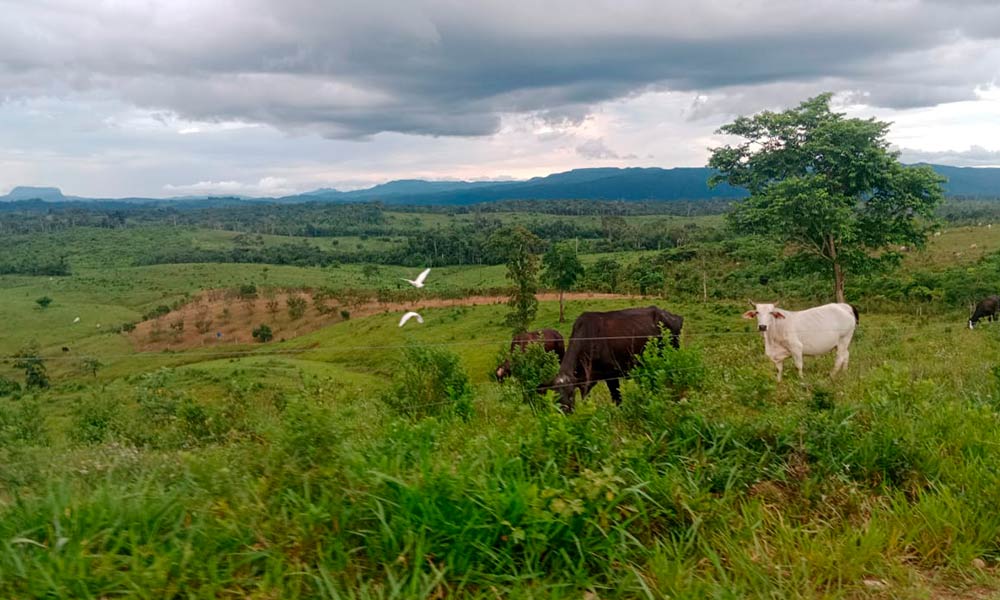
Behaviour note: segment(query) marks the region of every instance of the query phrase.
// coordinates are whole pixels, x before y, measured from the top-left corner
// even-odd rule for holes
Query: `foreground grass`
[[[659,303],[686,316],[684,344],[705,370],[679,400],[671,388],[644,389],[628,381],[623,406],[610,406],[603,385],[572,417],[525,405],[514,387],[491,384],[486,376],[506,335],[500,306],[429,311],[425,327],[400,330],[391,315],[352,320],[240,359],[177,355],[172,369],[137,359],[113,368],[94,383],[69,375],[44,394],[0,401],[0,597],[399,597],[718,597],[974,597],[1000,588],[994,569],[1000,556],[999,388],[992,368],[1000,362],[1000,334],[996,328],[966,331],[958,313],[929,319],[863,312],[848,374],[835,383],[826,378],[830,358],[808,360],[805,380],[792,375],[779,387],[754,335],[731,305]],[[418,421],[389,408],[384,395],[407,344],[431,344],[455,352],[473,381],[472,411],[464,415],[446,409]],[[537,325],[556,325],[557,306],[545,303]],[[586,308],[615,308],[621,301],[569,306],[571,316]]]

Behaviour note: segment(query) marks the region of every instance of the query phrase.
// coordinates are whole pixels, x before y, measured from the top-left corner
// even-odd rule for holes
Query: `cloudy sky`
[[[741,114],[789,106],[821,91],[834,91],[840,111],[893,121],[891,140],[902,149],[904,160],[975,166],[1000,166],[1000,3],[989,0],[667,0],[535,1],[139,0],[0,0],[0,194],[17,185],[55,185],[72,194],[102,196],[226,193],[277,195],[321,187],[354,188],[397,178],[519,179],[582,166],[703,166],[718,126]]]

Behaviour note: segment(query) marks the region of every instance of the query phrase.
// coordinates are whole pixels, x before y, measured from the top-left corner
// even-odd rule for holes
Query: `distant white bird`
[[[404,314],[399,323],[399,327],[403,327],[406,322],[412,318],[416,316],[417,321],[422,324],[423,322],[422,316],[415,312],[411,311]]]
[[[73,323],[78,323],[80,321],[80,317],[76,317],[73,321]]]
[[[417,288],[421,288],[424,287],[424,281],[431,270],[431,268],[427,268],[419,274],[415,280],[411,280],[403,278],[402,279]]]

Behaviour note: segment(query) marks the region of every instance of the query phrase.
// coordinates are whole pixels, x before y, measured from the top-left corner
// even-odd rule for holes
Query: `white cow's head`
[[[756,304],[751,301],[750,303],[755,309],[745,312],[742,316],[746,319],[756,319],[758,324],[758,330],[761,332],[766,332],[775,319],[782,319],[786,318],[785,313],[774,304]]]

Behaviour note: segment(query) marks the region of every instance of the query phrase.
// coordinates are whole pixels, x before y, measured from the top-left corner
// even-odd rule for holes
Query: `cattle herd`
[[[550,389],[558,391],[560,406],[564,412],[573,412],[577,389],[583,400],[594,386],[603,381],[607,384],[612,400],[617,404],[621,403],[620,382],[636,364],[648,341],[669,332],[670,344],[678,349],[684,318],[654,306],[603,312],[584,312],[574,322],[568,345],[559,331],[547,329],[515,335],[510,347],[511,352],[523,350],[530,344],[543,344],[544,350],[556,354],[560,362],[558,374],[553,381],[539,388],[540,393]],[[801,377],[803,368],[803,357],[822,355],[836,349],[836,357],[831,376],[848,367],[849,347],[859,320],[858,310],[850,304],[833,303],[798,311],[790,311],[771,304],[751,303],[753,309],[742,314],[743,318],[756,320],[764,341],[765,355],[774,362],[777,372],[777,381],[781,381],[784,361],[791,357]],[[970,330],[982,319],[995,320],[1000,310],[1000,296],[992,295],[979,302],[968,322]],[[496,369],[497,380],[501,381],[511,374],[511,365],[508,359]]]

